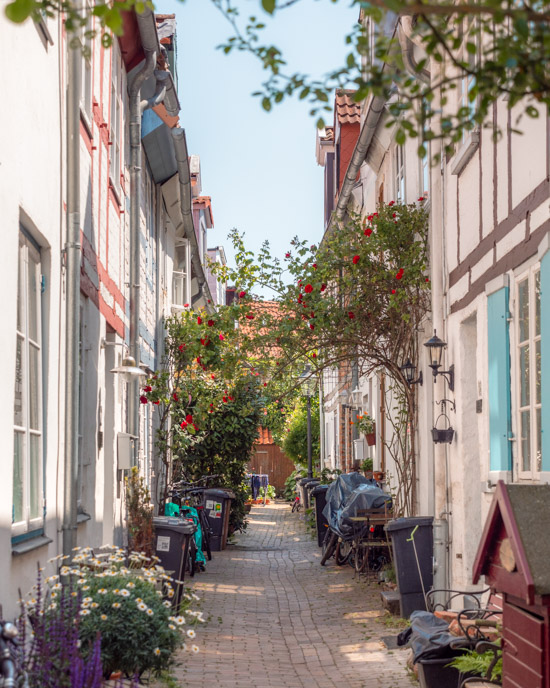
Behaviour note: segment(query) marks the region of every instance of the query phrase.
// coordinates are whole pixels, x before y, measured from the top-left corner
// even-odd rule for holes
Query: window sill
[[[474,129],[469,134],[465,141],[458,151],[451,166],[451,175],[460,175],[463,170],[471,159],[476,151],[479,147],[480,137],[480,133],[478,129]]]
[[[35,550],[41,547],[46,546],[53,542],[53,540],[44,535],[40,535],[12,545],[12,556],[19,556]]]

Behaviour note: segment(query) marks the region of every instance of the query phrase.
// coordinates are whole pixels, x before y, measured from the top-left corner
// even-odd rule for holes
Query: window
[[[396,201],[405,202],[405,176],[404,153],[404,147],[400,145],[396,145],[394,149],[394,197]]]
[[[533,269],[518,281],[516,295],[517,329],[516,337],[517,345],[516,357],[517,371],[517,437],[518,469],[520,477],[530,478],[541,470],[541,346],[540,291],[540,271]]]
[[[176,239],[176,245],[173,274],[172,305],[175,307],[183,308],[185,304],[190,303],[190,286],[189,282],[190,276],[190,254],[188,242],[184,239]]]
[[[83,44],[82,57],[81,87],[80,104],[81,110],[85,115],[87,119],[87,123],[91,126],[92,116],[92,53],[93,43],[92,34],[93,26],[92,3],[88,0],[85,5],[85,10],[87,19],[82,40]]]
[[[115,190],[120,191],[120,146],[121,94],[121,77],[120,56],[118,42],[115,38],[111,48],[112,59],[111,70],[111,98],[110,121],[110,177]]]
[[[22,231],[20,237],[18,263],[16,354],[14,418],[13,508],[12,512],[13,534],[17,535],[42,528],[43,522],[43,460],[42,431],[42,382],[41,265],[39,249]]]

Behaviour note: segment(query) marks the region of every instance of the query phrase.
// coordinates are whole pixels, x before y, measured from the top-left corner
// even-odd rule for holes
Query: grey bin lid
[[[299,485],[303,486],[307,484],[316,480],[318,479],[313,478],[307,478],[307,477],[299,480],[298,483]]]
[[[155,529],[160,528],[180,533],[192,535],[196,532],[197,528],[193,522],[175,517],[164,517],[161,516],[157,517],[153,517],[153,526]]]
[[[311,494],[314,496],[323,492],[327,491],[329,487],[329,485],[320,484],[318,485],[317,485],[312,489]]]
[[[231,489],[213,488],[211,489],[205,490],[204,494],[205,498],[229,499],[233,500],[236,498],[234,493]]]
[[[386,526],[386,531],[397,531],[407,529],[412,529],[417,526],[421,527],[423,526],[427,526],[431,527],[433,523],[433,517],[403,517],[390,521]]]

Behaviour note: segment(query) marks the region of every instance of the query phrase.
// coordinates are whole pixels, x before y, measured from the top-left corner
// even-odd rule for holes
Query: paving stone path
[[[351,567],[320,566],[320,548],[306,531],[301,514],[292,514],[287,503],[276,503],[271,505],[253,507],[247,531],[223,552],[215,553],[205,572],[195,577],[194,588],[201,597],[204,616],[210,618],[208,623],[197,628],[198,654],[181,657],[184,663],[174,671],[180,685],[229,688],[337,688],[408,688],[417,684],[410,679],[405,667],[407,654],[403,649],[388,650],[380,638],[398,633],[384,623],[385,616],[380,604],[379,586],[355,578]]]

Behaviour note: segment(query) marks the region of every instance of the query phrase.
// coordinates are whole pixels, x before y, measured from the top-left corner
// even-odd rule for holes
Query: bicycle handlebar
[[[190,482],[183,480],[177,482],[172,485],[170,489],[177,489],[181,487],[185,488],[200,487],[201,483],[210,481],[216,479],[220,477],[220,475],[216,474],[215,475],[205,476],[194,482]]]

